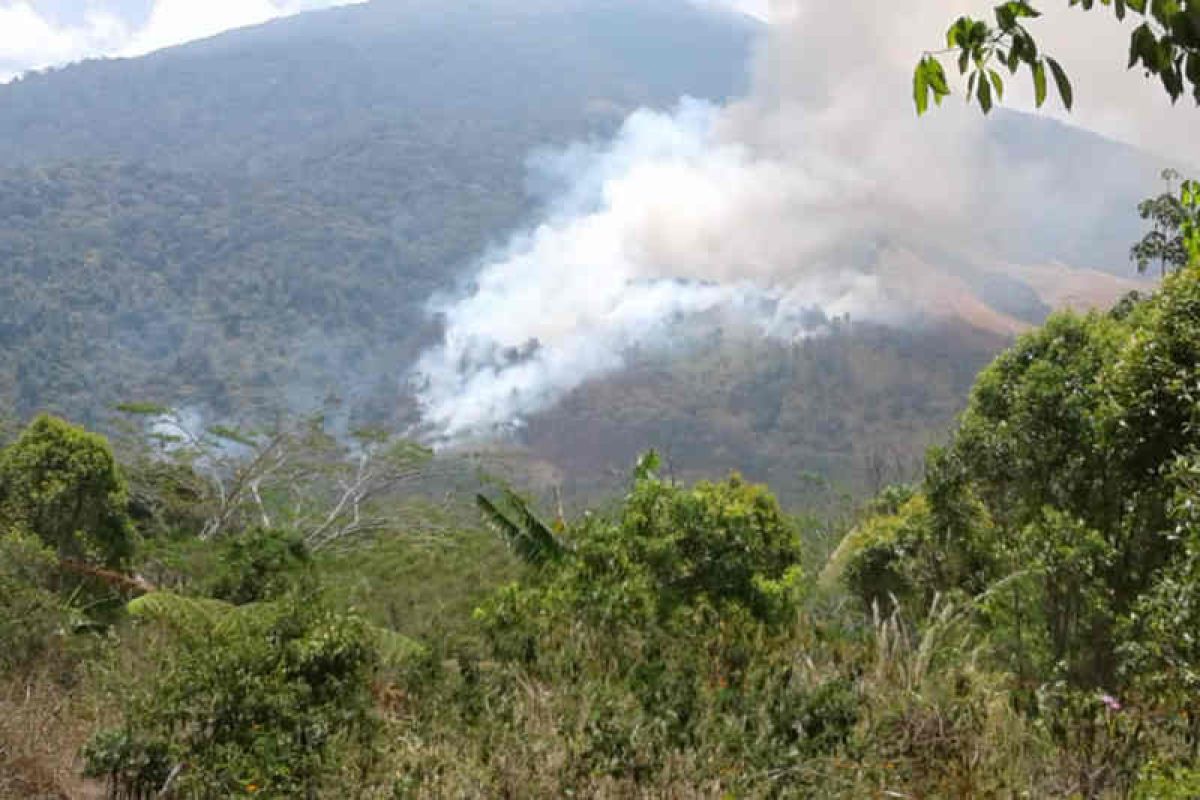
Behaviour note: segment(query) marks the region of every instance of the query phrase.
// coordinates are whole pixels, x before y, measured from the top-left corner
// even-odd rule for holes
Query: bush
[[[206,595],[238,605],[276,598],[304,585],[311,587],[313,582],[310,553],[301,536],[293,532],[274,530],[255,529],[224,540],[219,545],[218,572],[208,581]]]
[[[826,570],[825,580],[840,579],[868,610],[877,606],[886,613],[895,602],[905,602],[913,598],[916,590],[907,559],[921,542],[927,539],[930,524],[928,504],[924,496],[916,495],[898,505],[887,503],[881,512],[864,520],[848,534],[833,555]]]
[[[50,588],[57,571],[57,563],[53,553],[35,536],[14,532],[0,535],[0,672],[32,665],[53,645],[55,639],[65,637],[76,617],[64,601]]]
[[[181,767],[175,784],[182,796],[223,797],[246,793],[278,798],[310,795],[339,770],[345,749],[368,742],[374,731],[369,688],[377,657],[367,626],[356,617],[334,614],[312,596],[292,595],[276,603],[237,608],[165,595],[150,595],[137,610],[166,622],[172,634],[148,686],[128,699],[122,727],[98,734],[85,751],[89,775],[106,777],[126,793],[159,779],[164,766]]]

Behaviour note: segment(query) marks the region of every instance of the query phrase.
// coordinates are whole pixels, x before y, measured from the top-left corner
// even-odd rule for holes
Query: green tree
[[[1138,210],[1142,219],[1152,222],[1152,230],[1131,249],[1131,259],[1137,263],[1138,271],[1144,274],[1152,263],[1157,261],[1163,276],[1169,271],[1185,267],[1190,259],[1185,232],[1200,223],[1200,208],[1185,206],[1183,193],[1177,194],[1173,184],[1180,179],[1180,173],[1169,168],[1163,172],[1162,176],[1167,185],[1167,191],[1153,198],[1148,199],[1139,204]]]
[[[296,594],[273,603],[232,608],[218,602],[151,594],[130,605],[132,614],[164,624],[171,635],[156,655],[157,665],[146,685],[126,699],[124,725],[98,733],[83,751],[89,776],[107,778],[113,791],[129,796],[151,796],[167,785],[182,797],[208,798],[250,795],[273,798],[313,797],[339,768],[346,748],[368,748],[375,729],[371,709],[371,679],[379,657],[369,626],[357,617],[334,613],[315,597]]]
[[[1071,108],[1074,98],[1069,76],[1057,60],[1043,53],[1025,23],[1042,15],[1039,10],[1026,0],[1009,0],[993,7],[994,22],[963,15],[947,30],[945,49],[924,53],[914,72],[914,100],[919,114],[927,110],[931,96],[938,104],[951,93],[940,57],[956,54],[959,74],[968,75],[967,100],[975,100],[986,114],[1003,98],[1004,82],[997,66],[1014,75],[1024,67],[1032,77],[1037,107],[1041,107],[1047,98],[1048,75],[1052,76],[1065,107]],[[1189,91],[1200,105],[1200,3],[1195,0],[1100,0],[1100,5],[1111,7],[1120,21],[1131,12],[1144,20],[1131,34],[1129,68],[1141,65],[1147,76],[1157,77],[1173,102]],[[1091,11],[1096,5],[1096,0],[1069,0],[1069,6]]]
[[[765,488],[747,483],[736,476],[719,483],[700,483],[690,489],[658,478],[654,473],[656,457],[651,454],[640,462],[632,489],[617,512],[610,515],[587,514],[555,536],[524,507],[510,515],[521,518],[499,525],[491,512],[486,516],[535,568],[524,581],[505,587],[476,613],[495,651],[502,658],[532,662],[561,655],[561,637],[578,623],[615,637],[621,631],[674,630],[679,636],[709,636],[715,619],[743,619],[769,625],[784,618],[801,588],[800,549],[795,530]],[[535,548],[523,542],[531,529],[544,544]]]
[[[43,415],[35,419],[14,443],[0,453],[0,518],[34,533],[56,551],[60,558],[79,559],[112,567],[121,566],[132,555],[135,544],[133,529],[127,514],[128,498],[126,484],[107,441],[100,435],[91,433],[57,418]]]
[[[217,544],[220,550],[217,572],[207,581],[207,594],[217,599],[240,605],[278,598],[295,589],[312,585],[315,579],[310,552],[299,535],[288,531],[253,529],[242,534],[221,540]]]

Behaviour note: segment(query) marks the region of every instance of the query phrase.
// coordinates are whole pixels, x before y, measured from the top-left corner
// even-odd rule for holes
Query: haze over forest
[[[1200,1],[904,0],[0,0],[0,800],[531,798],[1061,798],[1065,800],[1182,800],[1200,797],[1200,138]]]
[[[1163,158],[1052,121],[1005,112],[987,126],[957,113],[927,124],[920,148],[903,92],[860,92],[896,67],[888,56],[850,65],[837,32],[805,45],[803,17],[770,25],[711,4],[598,0],[532,4],[492,0],[465,6],[380,0],[277,20],[131,60],[94,61],[25,77],[0,89],[0,255],[8,266],[0,283],[0,390],[19,414],[47,408],[102,426],[115,402],[141,399],[189,409],[209,419],[249,421],[279,409],[304,413],[340,399],[337,425],[379,421],[441,443],[495,441],[526,450],[567,486],[627,463],[640,447],[657,443],[684,472],[737,467],[790,488],[806,472],[856,484],[870,459],[911,466],[955,416],[976,369],[1013,334],[1061,304],[1105,303],[1132,287],[1128,247],[1142,232],[1132,208],[1156,189]],[[866,24],[849,12],[841,25],[882,41],[893,20],[885,15]],[[971,248],[946,232],[966,219],[981,221]],[[876,122],[867,129],[844,127],[865,104]]]

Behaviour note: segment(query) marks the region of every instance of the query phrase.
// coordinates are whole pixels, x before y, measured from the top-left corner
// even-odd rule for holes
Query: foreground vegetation
[[[47,415],[0,436],[0,795],[16,797],[977,797],[1188,798],[1200,795],[1200,258],[1199,190],[1184,182],[1178,203],[1142,211],[1179,235],[1148,237],[1134,257],[1174,269],[1152,297],[1130,296],[1106,313],[1056,315],[985,368],[947,446],[929,451],[920,481],[883,489],[850,519],[788,516],[768,490],[738,477],[689,485],[666,476],[655,452],[640,458],[620,499],[577,516],[540,514],[535,504],[462,459],[447,459],[374,430],[331,437],[320,418],[264,432],[190,428],[187,415],[152,406],[130,406],[127,433],[111,440]],[[1008,2],[997,20],[1011,39],[1032,8]],[[483,479],[473,524],[453,498]]]
[[[1194,797],[1200,790],[1200,643],[1200,269],[1180,268],[1151,298],[1130,297],[1107,313],[1055,315],[982,372],[951,442],[930,454],[922,481],[884,490],[851,519],[826,522],[787,515],[766,489],[737,478],[688,486],[668,479],[654,453],[637,463],[621,500],[566,520],[493,483],[477,497],[479,527],[456,504],[428,500],[446,469],[421,449],[372,433],[341,444],[311,424],[261,437],[229,430],[186,436],[153,408],[141,436],[109,442],[51,417],[36,418],[0,452],[0,721],[0,792],[8,796],[215,797],[599,796]]]

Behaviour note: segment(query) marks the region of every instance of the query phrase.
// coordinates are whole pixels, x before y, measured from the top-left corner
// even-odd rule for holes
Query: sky
[[[138,56],[166,47],[204,38],[235,28],[263,23],[275,18],[314,9],[351,4],[361,0],[0,0],[0,81],[6,81],[27,70],[58,66],[91,57],[114,56]]]

